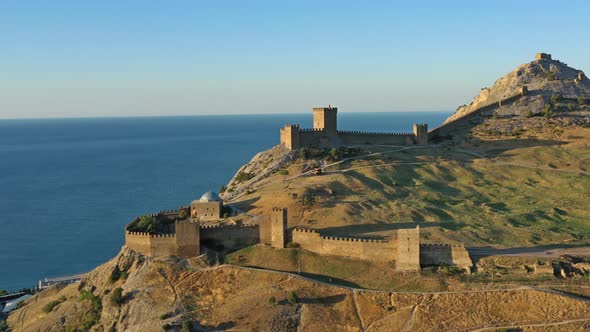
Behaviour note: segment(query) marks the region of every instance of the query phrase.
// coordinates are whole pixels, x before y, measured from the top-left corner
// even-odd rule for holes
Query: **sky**
[[[332,104],[347,112],[416,111],[453,111],[459,105],[468,103],[479,91],[520,64],[531,61],[537,52],[546,52],[575,68],[590,72],[590,47],[587,21],[590,1],[521,0],[517,1],[281,1],[113,0],[63,1],[2,0],[0,4],[0,118],[20,118],[280,113],[309,112],[312,107]]]

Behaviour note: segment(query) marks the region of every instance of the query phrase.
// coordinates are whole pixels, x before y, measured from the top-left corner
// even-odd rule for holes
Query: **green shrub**
[[[162,325],[162,331],[168,331],[172,326],[168,323],[166,323]]]
[[[558,103],[560,99],[559,95],[553,94],[550,99],[552,104],[554,105]]]
[[[315,202],[315,196],[312,191],[307,190],[302,196],[301,201],[301,205],[304,207],[312,207]]]
[[[235,181],[239,183],[242,182],[247,181],[251,179],[255,176],[254,174],[242,171],[240,171],[237,175],[236,174]]]
[[[293,304],[297,303],[299,299],[297,295],[294,291],[290,291],[288,295],[288,299],[287,299],[289,303]]]
[[[286,248],[299,248],[299,244],[293,242],[289,242],[286,244]]]
[[[310,155],[310,153],[309,149],[305,148],[301,148],[299,152],[299,158],[304,159],[308,159]]]
[[[164,320],[168,318],[168,314],[166,313],[162,314],[159,316],[160,321],[161,320]]]
[[[530,110],[528,110],[526,114],[526,118],[531,118],[533,115],[532,111]]]
[[[42,309],[42,310],[44,313],[48,313],[52,311],[57,306],[62,303],[58,300],[54,300],[46,304]]]
[[[0,319],[0,332],[2,332],[9,331],[9,329],[8,325],[4,319]]]
[[[571,103],[568,103],[567,108],[568,106],[568,111],[573,112],[571,111],[575,111],[576,107],[575,104]]]
[[[183,220],[187,218],[188,216],[187,210],[185,209],[180,209],[178,214],[178,218],[181,220]]]
[[[338,149],[334,148],[333,147],[330,151],[328,156],[330,160],[334,161],[338,161],[340,158],[340,153]]]
[[[182,332],[190,332],[192,329],[192,322],[187,320],[183,320],[182,322],[181,329]]]
[[[137,228],[139,232],[140,231],[151,233],[156,231],[157,227],[157,222],[155,218],[151,216],[141,216],[137,224]]]
[[[277,172],[281,175],[285,176],[289,175],[289,171],[286,169],[281,169]]]
[[[0,296],[7,295],[8,293],[6,290],[2,289],[0,289]]]
[[[268,302],[271,305],[275,305],[276,303],[277,302],[275,297],[274,296],[270,296],[272,297],[269,297]]]
[[[546,104],[543,111],[544,115],[546,118],[550,118],[553,112],[553,108],[551,104]]]
[[[123,304],[124,302],[123,289],[119,287],[115,289],[114,289],[110,297],[111,303],[114,305],[119,306]]]
[[[547,79],[550,81],[552,81],[556,79],[556,77],[554,73],[552,72],[547,72]]]
[[[111,273],[111,274],[109,278],[110,283],[113,283],[117,281],[121,278],[121,271],[118,266],[119,265],[116,265]]]

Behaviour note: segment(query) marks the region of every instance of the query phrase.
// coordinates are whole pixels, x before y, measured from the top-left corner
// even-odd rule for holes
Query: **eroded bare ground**
[[[521,326],[530,331],[582,330],[588,326],[586,319],[590,319],[590,304],[584,297],[533,289],[523,289],[459,292],[417,293],[397,293],[353,289],[325,284],[285,273],[247,269],[227,265],[210,268],[197,267],[186,261],[146,259],[124,250],[118,257],[98,268],[87,276],[82,287],[77,284],[46,290],[28,301],[26,306],[10,315],[8,322],[15,331],[48,331],[81,330],[92,309],[92,303],[80,298],[81,290],[89,290],[103,301],[99,319],[91,328],[96,331],[161,331],[165,324],[170,331],[178,330],[183,321],[193,321],[195,329],[248,331],[253,330],[294,331],[463,331],[508,326]],[[120,307],[110,302],[110,294],[115,287],[123,287],[125,302]],[[108,281],[115,264],[129,272],[127,280]],[[49,302],[61,298],[65,300],[50,312],[44,312],[43,307]],[[291,292],[299,298],[294,304],[289,302]]]

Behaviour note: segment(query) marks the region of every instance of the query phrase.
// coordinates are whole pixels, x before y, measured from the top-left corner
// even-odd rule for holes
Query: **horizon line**
[[[38,120],[60,120],[93,119],[114,119],[137,118],[147,118],[170,117],[203,117],[226,116],[241,116],[264,115],[294,115],[305,114],[309,112],[289,112],[287,113],[225,113],[217,114],[213,113],[191,114],[174,114],[170,115],[160,114],[148,115],[150,114],[140,115],[101,115],[79,116],[60,116],[54,117],[50,116],[44,117],[26,117],[4,118],[0,117],[0,121]],[[387,113],[449,113],[453,115],[454,111],[445,111],[441,110],[435,111],[431,110],[427,111],[415,111],[359,111],[345,112],[345,114],[364,114]]]

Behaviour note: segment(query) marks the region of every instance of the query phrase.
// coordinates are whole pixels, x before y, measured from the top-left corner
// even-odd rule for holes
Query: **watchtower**
[[[300,149],[300,129],[299,125],[286,124],[283,128],[280,129],[280,141],[282,145],[291,150]]]
[[[579,73],[578,71],[577,80],[580,82],[584,79],[585,75],[584,76],[584,72],[580,71]]]
[[[535,57],[536,60],[540,60],[542,59],[546,60],[550,60],[552,59],[551,54],[543,53],[537,53]]]
[[[273,208],[271,215],[271,226],[270,224],[271,232],[271,246],[277,248],[285,248],[286,241],[287,223],[287,208]]]
[[[321,107],[313,108],[313,129],[323,129],[328,136],[337,136],[337,107],[327,106],[329,107]]]
[[[413,124],[413,131],[415,138],[415,143],[419,145],[427,145],[428,143],[428,125],[426,124]]]
[[[528,87],[525,85],[524,85],[520,87],[519,91],[520,95],[524,97],[525,96],[528,94]]]

